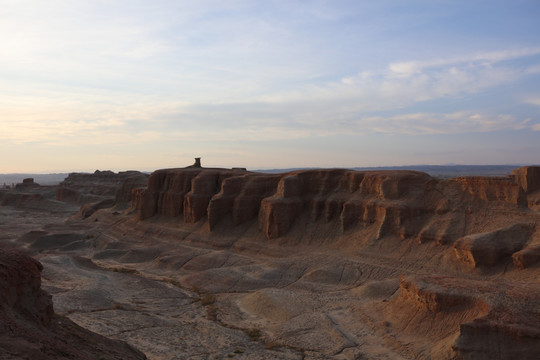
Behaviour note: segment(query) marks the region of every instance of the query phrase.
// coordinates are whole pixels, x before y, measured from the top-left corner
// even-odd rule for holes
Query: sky
[[[202,157],[203,167],[246,167],[250,169],[305,167],[346,167],[430,164],[540,164],[540,0],[351,0],[230,0],[224,1],[202,0],[0,0],[0,173],[39,172],[151,170],[192,165],[194,157]]]

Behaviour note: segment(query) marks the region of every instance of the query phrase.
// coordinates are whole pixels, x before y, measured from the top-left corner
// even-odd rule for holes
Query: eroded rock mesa
[[[192,223],[205,219],[212,230],[222,220],[227,219],[237,225],[257,218],[261,231],[269,238],[277,238],[286,234],[299,218],[331,224],[338,223],[341,233],[350,229],[370,227],[378,239],[390,233],[402,238],[417,237],[420,242],[435,241],[449,245],[463,236],[474,232],[467,223],[467,217],[485,207],[494,207],[512,209],[527,207],[527,193],[537,187],[536,168],[525,168],[517,169],[514,176],[505,178],[465,177],[446,180],[439,180],[424,173],[412,171],[371,171],[361,172],[341,169],[296,171],[282,174],[264,174],[248,172],[241,169],[211,169],[191,168],[159,170],[151,174],[146,189],[133,189],[132,200],[140,221],[156,215],[176,217],[187,223]]]

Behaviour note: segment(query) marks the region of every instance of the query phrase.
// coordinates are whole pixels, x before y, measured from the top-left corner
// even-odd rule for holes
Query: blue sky
[[[468,164],[540,164],[540,1],[395,0],[391,1],[205,1],[0,0],[0,129],[1,172],[32,172],[152,169],[190,165],[196,155],[202,157],[204,166],[263,168],[309,167],[342,167],[453,163]]]

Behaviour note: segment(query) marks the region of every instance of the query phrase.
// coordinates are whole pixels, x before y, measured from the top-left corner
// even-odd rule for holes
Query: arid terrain
[[[521,167],[505,178],[472,176],[442,179],[417,171],[302,170],[278,174],[249,172],[243,169],[218,169],[194,167],[158,170],[152,173],[96,171],[92,174],[71,174],[58,186],[41,186],[30,180],[0,192],[0,289],[0,347],[0,359],[145,359],[287,359],[537,359],[540,351],[540,167]]]

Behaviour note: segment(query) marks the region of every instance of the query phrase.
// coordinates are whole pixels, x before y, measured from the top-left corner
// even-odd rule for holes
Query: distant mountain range
[[[365,167],[355,167],[350,169],[359,171],[382,170],[413,170],[427,173],[434,177],[445,178],[464,176],[505,176],[511,174],[512,170],[524,165],[461,165],[450,164],[446,165],[421,165],[399,166]],[[27,173],[15,173],[13,174],[0,174],[0,188],[4,184],[9,185],[19,183],[26,178],[33,178],[36,183],[43,185],[55,185],[63,181],[70,173],[35,174]],[[280,173],[300,170],[315,169],[317,168],[285,168],[283,169],[272,169],[250,170],[252,171],[266,173]]]

